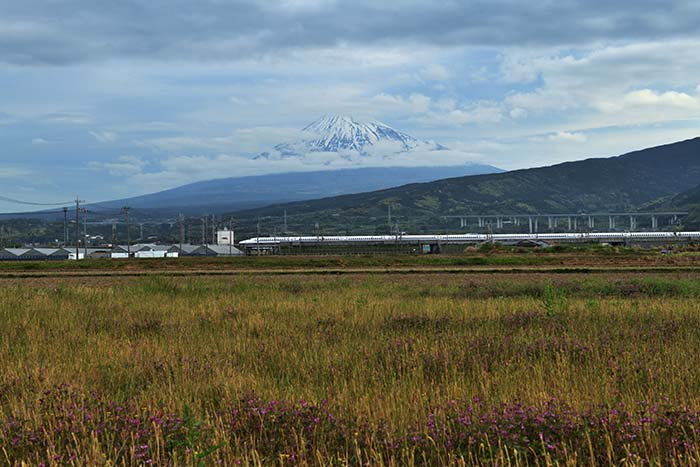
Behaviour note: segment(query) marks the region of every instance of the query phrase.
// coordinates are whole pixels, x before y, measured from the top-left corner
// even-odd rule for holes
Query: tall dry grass
[[[0,288],[0,458],[10,465],[138,465],[150,463],[169,465],[543,465],[696,465],[699,461],[696,419],[700,409],[700,276],[657,275],[528,277],[499,275],[475,277],[433,275],[322,277],[312,275],[223,279],[149,278],[98,286],[68,284],[34,287],[30,283]]]

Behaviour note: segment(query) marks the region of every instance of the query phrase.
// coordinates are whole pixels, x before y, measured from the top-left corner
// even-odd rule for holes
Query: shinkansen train
[[[239,245],[250,249],[280,246],[309,245],[396,244],[466,244],[492,241],[505,243],[530,240],[535,241],[574,242],[614,242],[637,241],[695,241],[700,240],[700,231],[691,231],[687,232],[603,232],[581,233],[548,233],[526,234],[478,234],[474,233],[460,234],[420,235],[408,235],[404,234],[392,235],[358,236],[311,236],[257,237],[241,241]]]

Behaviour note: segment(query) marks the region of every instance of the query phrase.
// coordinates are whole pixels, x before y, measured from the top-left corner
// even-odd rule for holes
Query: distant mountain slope
[[[194,183],[156,193],[130,198],[94,204],[96,208],[117,208],[128,205],[134,208],[183,212],[187,214],[217,213],[271,204],[362,192],[419,182],[431,181],[449,177],[498,172],[503,170],[488,165],[471,164],[451,167],[397,167],[365,168],[276,174],[211,180]]]
[[[299,216],[300,222],[332,216],[336,219],[351,218],[377,219],[372,225],[368,220],[364,225],[367,229],[385,224],[387,206],[391,205],[394,216],[402,216],[407,228],[435,228],[440,226],[440,215],[476,213],[526,213],[547,212],[558,213],[615,210],[633,210],[645,203],[684,191],[696,186],[700,180],[700,138],[633,152],[617,157],[590,159],[540,168],[521,170],[497,174],[470,176],[409,185],[380,191],[300,202],[237,213],[237,217],[277,216],[284,209]]]

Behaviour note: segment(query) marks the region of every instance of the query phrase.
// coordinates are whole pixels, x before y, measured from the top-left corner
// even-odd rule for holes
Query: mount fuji
[[[113,208],[127,205],[135,208],[153,210],[152,217],[165,216],[180,212],[188,214],[205,212],[216,213],[259,207],[266,205],[372,191],[414,183],[422,183],[446,178],[503,172],[494,166],[469,162],[465,153],[455,158],[453,152],[438,143],[420,140],[377,121],[360,122],[351,117],[330,116],[320,118],[301,130],[301,135],[296,141],[278,144],[270,151],[251,157],[264,165],[268,162],[284,160],[300,167],[310,167],[307,171],[272,173],[265,175],[227,178],[201,181],[159,192],[121,200],[99,203],[98,206]]]
[[[426,141],[420,140],[378,121],[362,122],[348,116],[323,116],[302,129],[300,138],[296,141],[277,144],[272,152],[265,152],[255,157],[255,159],[299,158],[303,159],[315,153],[326,153],[330,156],[335,155],[342,159],[360,163],[372,157],[400,162],[402,155],[416,151],[426,152],[447,150],[448,148],[432,141]]]

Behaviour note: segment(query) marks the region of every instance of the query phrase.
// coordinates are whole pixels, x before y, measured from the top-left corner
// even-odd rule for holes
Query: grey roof
[[[4,249],[0,251],[9,255],[13,255],[17,257],[18,257],[30,251],[30,249],[26,248],[4,248]]]
[[[170,249],[173,245],[167,245],[151,243],[138,243],[131,246],[131,252],[146,251],[166,251]]]
[[[152,251],[168,251],[173,247],[170,245],[164,245],[156,244],[154,245],[149,245]]]
[[[58,255],[63,255],[68,254],[68,251],[60,248],[36,248],[32,249],[47,256]]]
[[[227,245],[207,245],[199,247],[202,249],[206,249],[207,251],[217,255],[224,256],[232,255],[235,256],[240,256],[245,254],[242,251],[235,247]],[[204,253],[204,251],[201,252]]]
[[[131,253],[143,251],[178,252],[183,256],[192,255],[201,256],[205,255],[212,256],[234,256],[245,255],[241,250],[233,246],[212,244],[210,245],[203,245],[183,244],[181,248],[179,244],[136,244],[131,246]],[[60,258],[75,254],[76,247],[55,248],[40,247],[34,248],[6,248],[0,250],[0,258],[9,259],[30,259],[34,258],[39,259],[42,257],[49,258]],[[127,252],[127,247],[123,245],[112,247],[91,247],[87,248],[87,257],[101,253],[107,254],[123,252]],[[83,246],[78,249],[81,257],[86,250]]]
[[[180,244],[173,245],[176,249],[176,251],[180,251],[186,254],[192,253],[194,251],[203,246],[201,245],[186,244],[182,244],[182,249],[180,250],[180,246]]]

